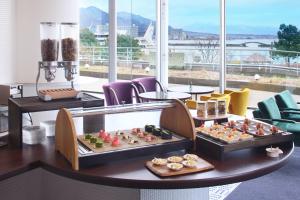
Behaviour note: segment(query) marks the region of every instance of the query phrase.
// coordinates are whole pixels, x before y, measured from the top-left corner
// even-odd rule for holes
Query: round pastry
[[[91,134],[87,134],[85,135],[84,136],[84,140],[91,140],[89,139],[93,136]]]
[[[152,130],[156,128],[155,127],[154,125],[145,125],[145,131],[151,133],[154,131]]]
[[[163,166],[167,164],[167,160],[166,159],[158,158],[154,158],[154,160],[153,158],[151,162],[155,165]]]
[[[197,161],[193,160],[186,160],[181,163],[186,167],[191,168],[195,168],[197,165]]]
[[[170,163],[166,165],[168,166],[167,167],[172,170],[177,171],[181,170],[183,167],[184,166],[180,163]]]
[[[161,138],[164,139],[172,139],[172,133],[166,130],[162,130],[161,133]]]
[[[273,133],[271,134],[275,134],[278,133],[279,129],[275,126],[272,126],[270,129],[270,131]]]
[[[103,147],[103,142],[98,140],[95,144],[95,148],[99,148]]]
[[[179,163],[183,161],[183,158],[179,156],[170,156],[172,157],[168,157],[167,160],[172,163]]]
[[[192,160],[196,161],[200,158],[196,155],[194,154],[186,154],[182,157],[186,160]]]

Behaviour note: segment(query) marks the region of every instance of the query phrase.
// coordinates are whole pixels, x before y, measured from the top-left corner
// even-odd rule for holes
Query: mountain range
[[[227,28],[228,37],[233,38],[276,38],[276,34],[277,28],[273,27],[262,27],[256,26],[256,27],[244,25],[228,25]],[[96,25],[104,25],[109,23],[109,17],[108,13],[94,6],[84,8],[80,8],[80,28],[88,28],[95,33]],[[219,29],[219,25],[207,24],[192,24],[179,28],[175,28],[169,25],[169,32],[184,32],[189,38],[206,37],[217,37]],[[118,26],[130,26],[134,25],[138,26],[138,35],[143,36],[146,30],[150,23],[155,24],[155,21],[136,14],[125,12],[117,12],[117,20]]]

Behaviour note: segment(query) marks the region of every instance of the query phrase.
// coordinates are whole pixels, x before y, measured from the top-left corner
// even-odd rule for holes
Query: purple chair
[[[159,81],[157,81],[155,77],[144,77],[142,78],[133,79],[132,81],[134,85],[135,85],[139,92],[140,93],[147,92],[156,91],[156,83],[159,86],[161,91],[163,91],[163,88]]]
[[[141,78],[133,79],[132,82],[136,87],[136,90],[139,92],[135,92],[136,98],[138,102],[139,102],[143,101],[139,98],[139,93],[149,92],[154,91],[156,91],[156,86],[158,85],[161,91],[163,91],[163,88],[159,81],[157,81],[155,77],[145,77]]]
[[[133,85],[131,81],[117,81],[119,82],[114,82],[102,85],[103,89],[107,105],[107,106],[123,104],[132,104],[133,102],[133,98],[132,91],[134,88],[136,94],[137,92],[135,86]]]

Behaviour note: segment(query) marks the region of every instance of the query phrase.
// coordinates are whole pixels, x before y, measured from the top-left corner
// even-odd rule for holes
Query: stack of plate
[[[40,127],[45,128],[46,136],[54,136],[55,134],[55,125],[56,121],[54,120],[49,120],[51,121],[46,121],[40,122]]]
[[[23,143],[32,145],[33,144],[39,144],[43,142],[45,140],[46,136],[45,132],[45,128],[38,126],[27,126],[23,128]]]

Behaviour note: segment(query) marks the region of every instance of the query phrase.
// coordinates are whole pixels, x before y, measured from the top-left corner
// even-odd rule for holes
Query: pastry
[[[93,144],[97,142],[97,138],[93,137],[90,138],[90,143]]]
[[[250,120],[247,118],[244,119],[244,124],[250,125],[248,124],[250,124]]]
[[[179,156],[170,156],[172,157],[168,157],[167,160],[172,163],[179,163],[183,161],[183,158]]]
[[[275,134],[278,133],[279,129],[275,126],[272,126],[270,129],[270,131],[273,133],[271,134]]]
[[[103,147],[103,142],[100,140],[98,140],[95,144],[95,148],[99,148]]]
[[[146,135],[142,132],[138,132],[140,133],[137,133],[137,137],[142,138],[146,137],[144,136]]]
[[[264,135],[264,130],[261,128],[259,128],[256,132],[257,135],[262,136]]]
[[[84,136],[84,140],[91,140],[89,139],[93,136],[91,134],[87,134],[85,135]]]
[[[145,138],[146,143],[147,142],[151,142],[155,140],[157,138],[155,136],[151,135],[147,135]]]
[[[182,157],[186,160],[193,160],[197,161],[199,158],[197,155],[193,154],[186,154]]]
[[[154,158],[151,162],[155,165],[163,166],[167,164],[167,160],[166,159],[158,158]]]
[[[181,163],[186,167],[191,168],[195,168],[197,165],[197,161],[193,160],[186,160]]]
[[[170,163],[166,165],[168,166],[167,167],[172,170],[177,171],[181,170],[183,167],[184,166],[180,163]]]
[[[138,143],[138,141],[133,139],[130,139],[128,143],[129,144],[134,144]]]

